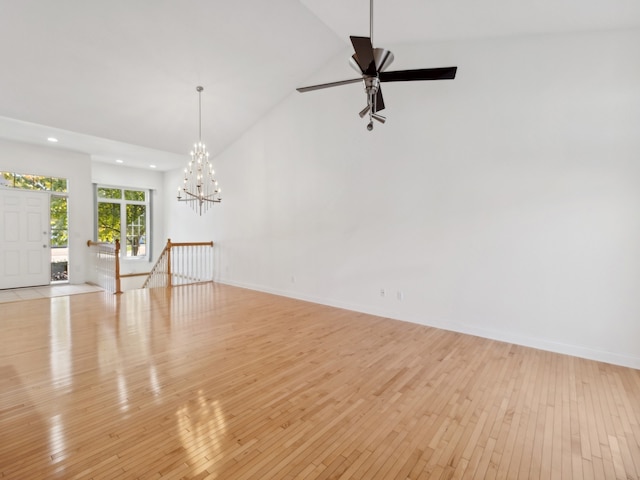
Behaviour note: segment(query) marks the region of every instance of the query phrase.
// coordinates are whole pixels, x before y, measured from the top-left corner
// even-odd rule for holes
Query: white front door
[[[43,192],[14,189],[6,189],[0,188],[0,289],[45,285],[50,284],[50,249],[49,226],[50,208],[49,193]]]

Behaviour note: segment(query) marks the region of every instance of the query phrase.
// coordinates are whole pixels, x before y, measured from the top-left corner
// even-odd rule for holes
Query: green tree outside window
[[[98,241],[112,243],[117,239],[121,241],[121,248],[126,257],[143,257],[147,255],[148,251],[147,226],[148,200],[148,192],[144,190],[136,190],[112,187],[101,187],[97,188],[98,205],[97,220],[98,229],[97,234]]]

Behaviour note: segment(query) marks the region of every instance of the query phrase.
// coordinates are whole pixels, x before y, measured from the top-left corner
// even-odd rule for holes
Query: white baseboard
[[[497,331],[440,319],[418,318],[401,318],[380,308],[332,300],[308,295],[304,295],[289,291],[274,289],[258,285],[232,281],[227,279],[219,279],[219,283],[310,302],[397,320],[409,322],[489,339],[552,352],[631,368],[640,370],[640,357],[601,350],[579,345],[568,344],[547,339],[526,336],[513,332]]]
[[[627,367],[640,370],[640,357],[635,357],[573,344],[569,344],[543,338],[526,336],[513,332],[497,331],[475,327],[467,325],[458,325],[446,322],[438,322],[431,325],[435,327],[494,340],[561,354]]]

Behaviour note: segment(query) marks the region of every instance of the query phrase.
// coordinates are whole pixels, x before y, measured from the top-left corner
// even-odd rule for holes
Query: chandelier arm
[[[213,193],[205,196],[203,198],[205,201],[220,202],[220,200],[216,198],[217,193]]]
[[[192,193],[186,190],[184,190],[184,193],[188,196],[194,198],[187,198],[180,200],[183,201],[191,201],[198,200],[200,199],[200,195]]]
[[[186,202],[190,201],[209,202],[213,202],[218,203],[222,200],[216,197],[217,193],[214,193],[203,196],[199,194],[194,194],[188,191],[184,191],[185,194],[193,198],[178,198],[178,201]]]

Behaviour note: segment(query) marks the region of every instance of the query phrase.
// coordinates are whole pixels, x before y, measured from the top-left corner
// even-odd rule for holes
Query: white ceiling
[[[537,0],[533,1],[511,0],[488,0],[480,2],[476,0],[374,0],[374,46],[402,43],[552,33],[625,28],[635,28],[640,26],[640,2],[636,0]],[[369,36],[369,0],[300,0],[340,37],[348,40],[349,35]]]
[[[181,166],[191,143],[197,140],[197,85],[203,85],[203,139],[214,154],[220,152],[299,86],[306,83],[320,67],[337,54],[348,50],[348,35],[369,35],[369,0],[137,0],[0,0],[0,137],[44,145],[49,135],[61,139],[55,146],[89,153],[97,160],[111,162],[120,157],[129,166],[147,167],[155,163],[160,171]],[[409,42],[620,28],[640,28],[640,2],[636,0],[537,0],[533,2],[498,0],[479,2],[472,0],[376,0],[374,42],[377,47]]]

